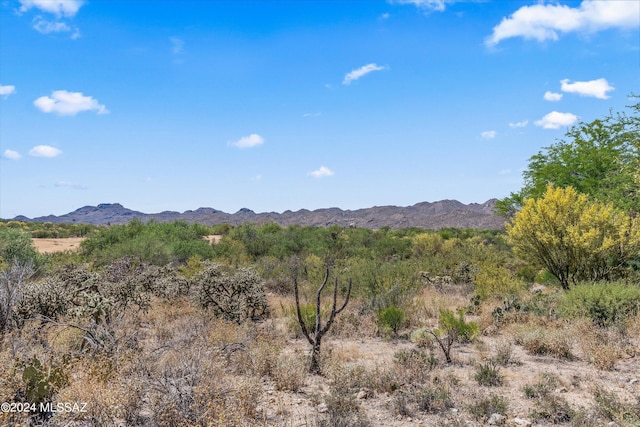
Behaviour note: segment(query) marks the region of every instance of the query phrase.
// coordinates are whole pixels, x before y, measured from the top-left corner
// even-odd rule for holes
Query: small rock
[[[612,421],[608,423],[607,426],[610,427],[616,427],[619,425],[614,421]]]
[[[502,415],[498,413],[494,413],[489,417],[488,421],[488,425],[503,425],[505,421],[505,416]]]
[[[326,403],[320,403],[317,407],[318,412],[320,413],[324,413],[328,411],[328,407],[327,407]]]
[[[542,293],[547,289],[546,286],[545,286],[541,284],[536,284],[530,288],[530,292],[534,294],[538,294]]]
[[[357,393],[356,398],[360,400],[365,399],[368,397],[368,394],[366,390],[361,390]]]
[[[517,425],[522,426],[531,426],[532,424],[532,422],[526,419],[516,418],[515,418],[511,421]]]
[[[638,378],[633,378],[629,380],[629,384],[632,385],[633,385],[639,382]]]
[[[561,387],[555,391],[558,393],[567,393],[568,391],[569,390],[565,387]]]

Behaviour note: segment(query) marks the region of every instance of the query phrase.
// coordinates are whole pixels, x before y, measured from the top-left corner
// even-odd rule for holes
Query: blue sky
[[[628,94],[640,92],[640,2],[634,0],[530,1],[397,0],[393,1],[286,1],[0,0],[0,217],[59,215],[87,205],[116,202],[147,213],[211,207],[232,213],[244,207],[260,212],[337,207],[348,209],[452,199],[468,203],[503,197],[520,188],[528,158],[563,136],[576,120],[590,121],[629,105]]]

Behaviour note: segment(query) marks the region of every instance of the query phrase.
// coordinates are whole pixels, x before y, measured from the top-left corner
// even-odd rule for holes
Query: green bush
[[[494,362],[490,361],[486,363],[478,365],[476,373],[474,378],[479,385],[488,386],[499,386],[503,384],[503,377],[498,366]]]
[[[384,329],[390,330],[394,336],[397,336],[399,330],[402,326],[404,322],[405,318],[405,311],[395,306],[391,306],[384,309],[378,311],[377,316],[379,325]]]
[[[599,282],[591,284],[585,284],[577,286],[568,291],[562,300],[560,310],[561,314],[568,318],[583,317],[589,318],[597,325],[603,327],[618,324],[630,316],[637,314],[640,306],[640,287],[616,282],[612,283]]]
[[[458,317],[450,310],[441,310],[439,322],[441,330],[446,333],[453,334],[458,342],[463,343],[468,343],[472,341],[479,332],[479,327],[477,323],[473,322],[466,322],[464,319],[464,310],[458,310]]]
[[[0,230],[0,266],[8,266],[13,262],[17,262],[21,265],[25,265],[32,263],[36,269],[44,263],[42,255],[38,254],[32,242],[30,234],[21,230],[7,227],[2,227]]]
[[[106,265],[115,260],[125,257],[131,257],[145,263],[162,266],[172,262],[184,263],[193,256],[199,256],[204,259],[211,259],[214,255],[214,250],[203,238],[208,232],[208,228],[198,224],[189,224],[183,221],[178,221],[171,223],[158,223],[154,221],[143,223],[139,220],[135,219],[125,225],[116,225],[100,229],[81,243],[82,253],[86,260],[94,261],[95,265]]]
[[[481,267],[479,272],[475,277],[474,281],[476,294],[485,300],[491,297],[497,297],[504,298],[510,295],[519,293],[524,287],[524,282],[502,266],[488,264]]]

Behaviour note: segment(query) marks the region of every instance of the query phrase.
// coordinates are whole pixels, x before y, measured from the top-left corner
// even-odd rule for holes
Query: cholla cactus
[[[203,308],[210,308],[216,316],[238,323],[246,319],[257,320],[268,314],[268,307],[265,292],[260,278],[255,271],[249,268],[241,268],[231,275],[225,272],[219,264],[208,264],[193,280],[192,287],[196,288],[196,299]]]
[[[33,275],[35,271],[33,262],[22,263],[16,259],[11,264],[0,271],[0,333],[5,330],[13,326],[15,319],[14,311],[15,307],[19,302],[22,296],[22,290],[25,284]]]

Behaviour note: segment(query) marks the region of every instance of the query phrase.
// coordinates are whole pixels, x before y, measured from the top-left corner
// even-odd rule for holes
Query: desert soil
[[[77,250],[80,244],[85,238],[72,237],[74,238],[33,238],[34,245],[37,251],[41,253],[52,253]],[[219,235],[210,235],[203,238],[212,244],[219,243],[223,236]]]
[[[74,238],[32,238],[35,247],[38,252],[43,253],[51,253],[67,251],[73,251],[78,249],[80,244],[85,238],[72,237]]]

